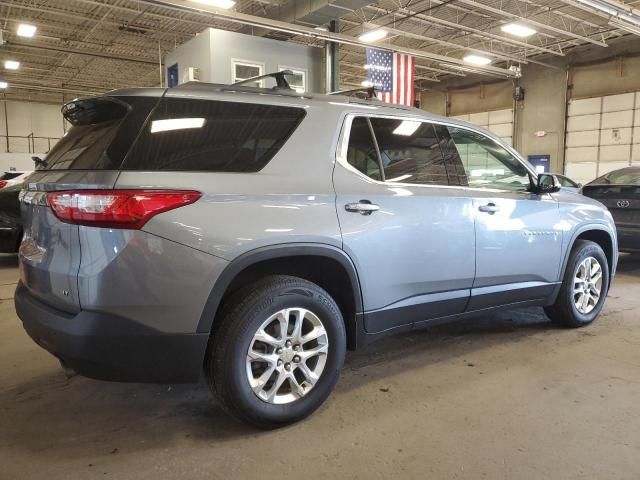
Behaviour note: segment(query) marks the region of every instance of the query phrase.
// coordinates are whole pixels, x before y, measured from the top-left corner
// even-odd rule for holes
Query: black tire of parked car
[[[569,328],[578,328],[588,325],[594,321],[602,310],[610,285],[610,275],[608,262],[605,254],[601,247],[594,242],[585,240],[577,240],[571,252],[566,268],[562,285],[558,296],[554,304],[544,308],[545,312],[550,319],[556,323]],[[573,296],[574,280],[580,265],[588,257],[593,257],[600,263],[602,270],[602,285],[600,298],[592,311],[587,314],[580,313],[575,305]]]
[[[205,361],[205,372],[210,388],[226,412],[239,420],[263,429],[277,428],[303,419],[315,411],[326,399],[334,388],[342,368],[346,351],[346,334],[343,318],[339,307],[327,292],[312,282],[293,276],[276,275],[266,277],[239,290],[226,302],[220,314],[216,318]],[[267,318],[280,310],[295,307],[305,308],[315,313],[320,319],[327,333],[329,345],[325,367],[318,381],[305,396],[288,404],[270,404],[258,397],[251,388],[247,377],[246,366],[247,351],[255,333]]]

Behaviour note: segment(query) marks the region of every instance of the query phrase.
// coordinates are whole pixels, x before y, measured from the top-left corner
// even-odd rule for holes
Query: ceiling
[[[127,86],[159,86],[163,68],[158,64],[166,54],[208,26],[322,46],[323,40],[293,33],[254,27],[234,20],[216,18],[205,12],[187,10],[167,0],[0,0],[0,19],[4,42],[0,47],[0,60],[14,59],[22,62],[18,71],[0,70],[0,78],[10,83],[6,98],[58,103],[75,97]],[[463,76],[467,73],[437,59],[443,56],[458,61],[469,52],[491,57],[493,65],[504,67],[530,62],[545,62],[552,57],[561,57],[573,48],[584,45],[606,46],[614,38],[632,34],[609,25],[609,17],[571,0],[543,2],[528,0],[391,0],[372,2],[357,0],[238,0],[233,10],[239,13],[307,25],[321,23],[325,18],[315,14],[328,11],[328,6],[340,12],[339,33],[353,38],[376,26],[384,26],[390,35],[378,45],[423,52],[425,56],[417,59],[417,87],[425,88],[447,76]],[[340,70],[342,86],[358,85],[364,78],[364,50],[359,46],[345,44],[340,47]],[[538,32],[525,40],[505,33],[499,27],[517,19],[535,28]],[[18,23],[33,23],[39,30],[34,38],[22,38],[15,34]],[[640,1],[626,1],[627,6],[638,6]],[[353,10],[335,3],[358,6]]]

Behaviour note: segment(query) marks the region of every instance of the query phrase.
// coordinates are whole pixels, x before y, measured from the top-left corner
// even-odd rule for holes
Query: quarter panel
[[[140,231],[109,229],[81,226],[79,228],[82,257],[78,275],[78,288],[82,310],[94,311],[116,315],[160,332],[171,333],[195,333],[204,307],[215,281],[228,263],[222,259],[163,238]]]
[[[334,110],[323,107],[306,105],[307,115],[277,155],[258,173],[174,172],[143,172],[123,171],[117,181],[117,188],[153,188],[190,189],[202,192],[202,198],[194,204],[158,215],[144,226],[145,231],[220,257],[231,260],[248,251],[272,244],[310,242],[341,246],[341,237],[335,210],[335,194],[332,183],[333,155],[339,129],[338,120],[341,109]]]

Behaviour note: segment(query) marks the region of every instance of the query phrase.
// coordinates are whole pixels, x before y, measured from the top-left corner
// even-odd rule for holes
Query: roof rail
[[[341,95],[348,96],[355,95],[359,93],[366,93],[368,99],[372,99],[376,98],[376,94],[375,87],[371,86],[372,87],[365,87],[353,89],[330,92],[326,95]]]
[[[274,78],[276,81],[276,86],[275,88],[279,89],[294,90],[284,76],[289,75],[293,75],[293,72],[290,70],[283,70],[278,72],[274,72],[258,76],[252,77],[248,79],[233,83],[231,86],[239,86],[252,83],[268,78]]]

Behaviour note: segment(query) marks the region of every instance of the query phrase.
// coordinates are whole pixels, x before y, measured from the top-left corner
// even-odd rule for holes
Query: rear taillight
[[[202,193],[195,191],[159,190],[78,190],[76,191],[66,191],[48,192],[47,197],[48,202],[56,216],[63,222],[89,226],[130,229],[139,229],[154,216],[160,213],[194,203],[200,198]]]
[[[1,189],[7,186],[8,182],[7,180],[0,180],[0,189]]]

